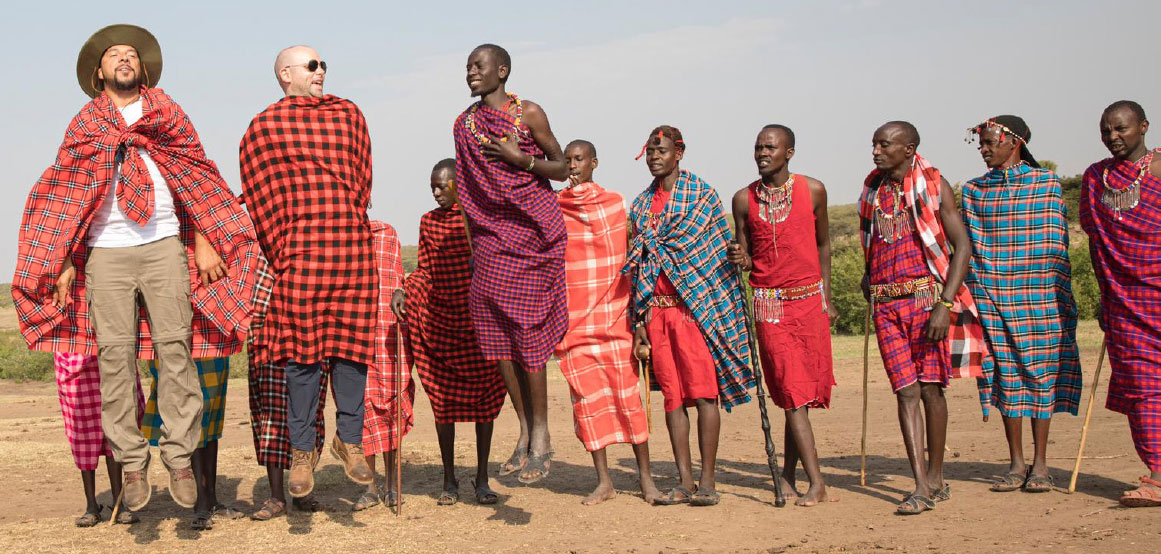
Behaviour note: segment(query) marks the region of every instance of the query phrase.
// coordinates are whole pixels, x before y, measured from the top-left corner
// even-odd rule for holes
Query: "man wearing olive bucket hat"
[[[157,39],[144,28],[125,24],[108,26],[94,33],[80,50],[76,67],[81,89],[92,98],[70,122],[55,161],[30,190],[20,229],[19,254],[12,289],[22,332],[31,350],[97,355],[99,363],[102,429],[113,456],[124,467],[123,505],[134,512],[148,504],[152,489],[148,480],[150,450],[139,426],[135,385],[136,359],[157,359],[157,411],[163,422],[159,444],[162,460],[170,475],[169,492],[177,504],[190,509],[200,500],[191,461],[201,430],[203,399],[194,358],[212,358],[238,351],[248,328],[262,258],[251,221],[205,153],[190,120],[174,100],[155,85],[161,76],[162,58]]]

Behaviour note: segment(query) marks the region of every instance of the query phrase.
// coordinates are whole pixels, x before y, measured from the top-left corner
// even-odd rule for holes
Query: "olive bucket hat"
[[[142,83],[150,87],[156,86],[160,78],[162,70],[162,53],[157,39],[147,30],[138,26],[127,24],[114,24],[103,28],[94,33],[83,45],[78,55],[77,64],[77,76],[81,89],[91,98],[101,94],[104,84],[97,76],[101,58],[107,49],[115,45],[131,45],[136,49],[143,69]]]

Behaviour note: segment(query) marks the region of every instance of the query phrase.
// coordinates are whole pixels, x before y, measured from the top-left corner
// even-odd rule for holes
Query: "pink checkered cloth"
[[[101,409],[100,378],[97,357],[72,353],[54,353],[55,375],[66,435],[77,467],[82,471],[92,471],[96,469],[100,457],[112,455],[105,440],[101,425]],[[139,423],[143,414],[145,402],[139,378],[136,385]]]

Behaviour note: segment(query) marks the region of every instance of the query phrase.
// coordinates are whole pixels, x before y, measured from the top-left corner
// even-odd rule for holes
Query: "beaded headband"
[[[1008,127],[992,119],[989,119],[971,128],[967,129],[967,135],[964,142],[970,143],[974,141],[975,137],[981,134],[985,130],[991,128],[1000,130],[1000,143],[1005,142],[1005,137],[1010,136],[1019,143],[1026,146],[1027,142],[1023,137]]]
[[[635,158],[636,161],[642,158],[646,152],[648,145],[655,139],[659,141],[665,136],[663,130],[658,130],[658,131],[655,137],[651,137],[646,140],[639,153]],[[676,147],[681,150],[685,150],[685,144],[683,140],[679,138],[675,138],[673,141]]]

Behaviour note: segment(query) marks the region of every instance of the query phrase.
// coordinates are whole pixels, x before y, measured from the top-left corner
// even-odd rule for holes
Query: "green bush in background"
[[[54,372],[52,355],[48,353],[32,351],[28,350],[22,336],[16,331],[5,331],[0,333],[0,379],[7,379],[19,381],[54,381]]]

